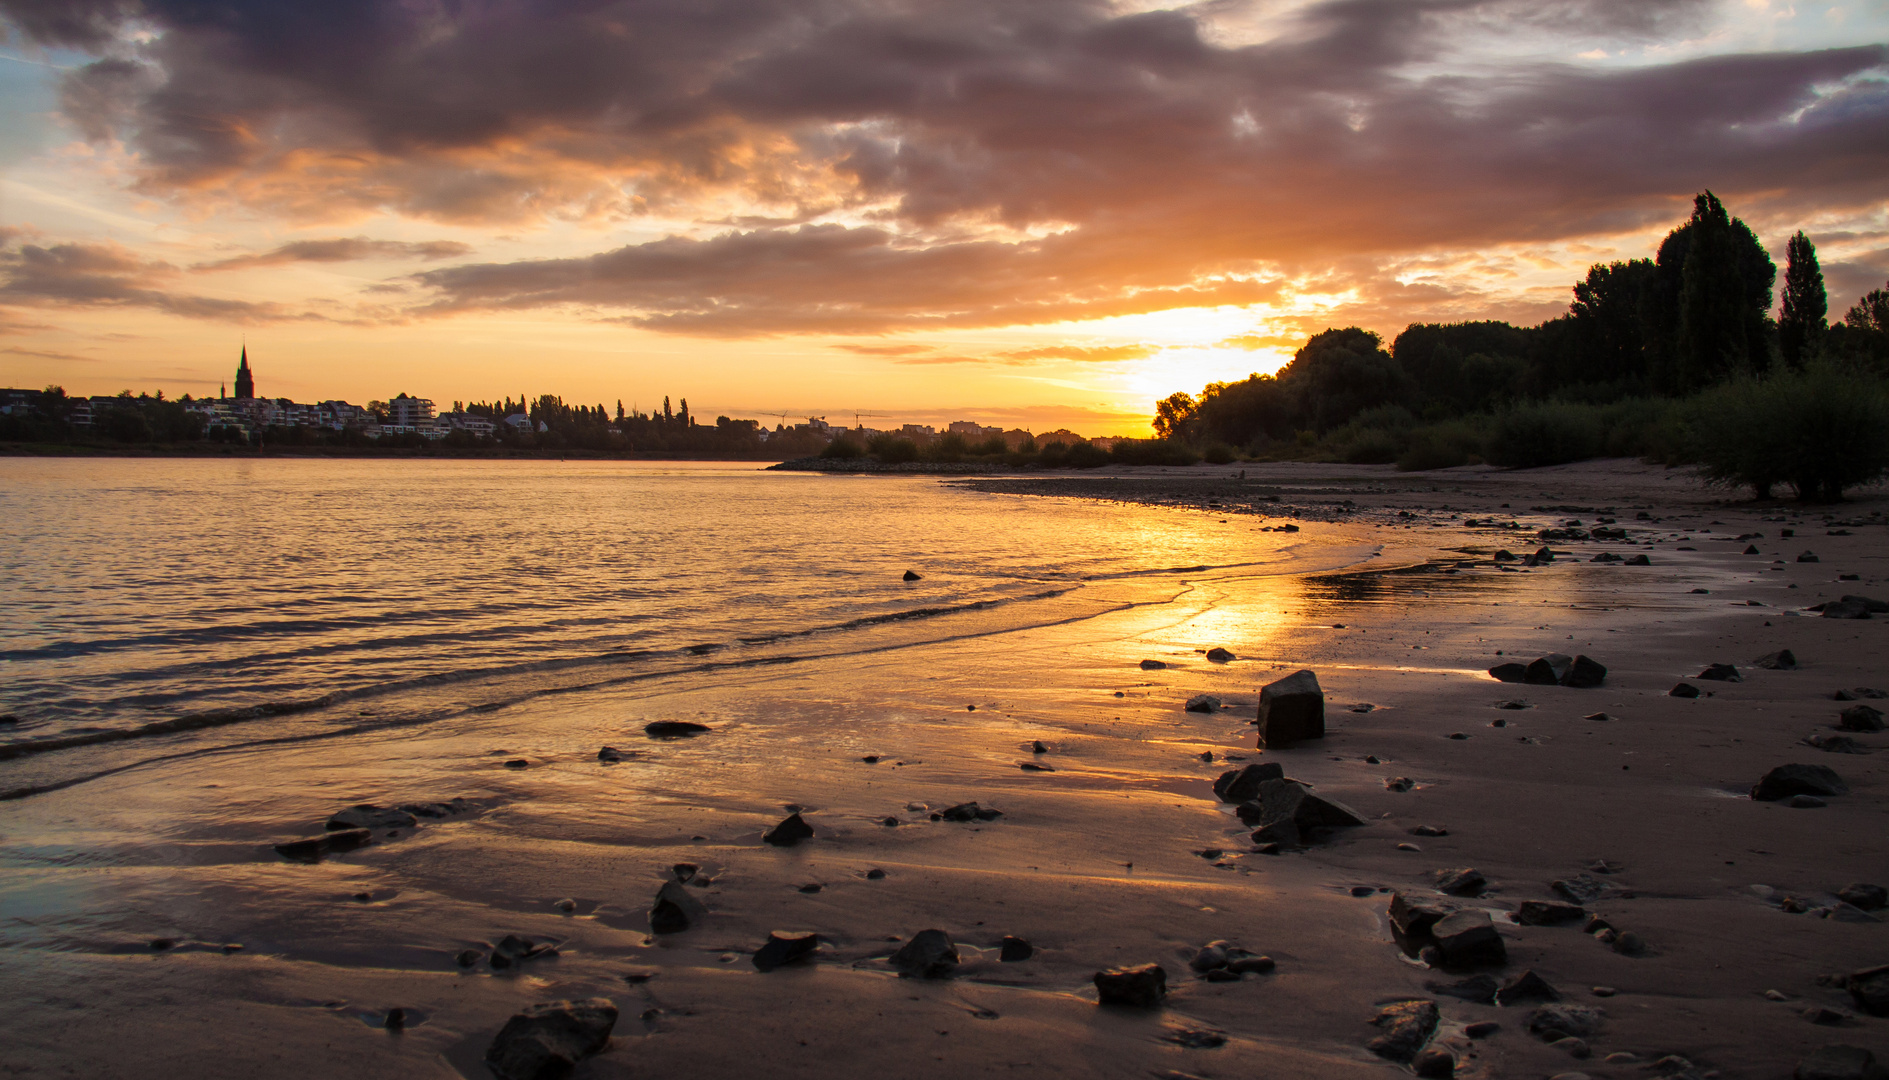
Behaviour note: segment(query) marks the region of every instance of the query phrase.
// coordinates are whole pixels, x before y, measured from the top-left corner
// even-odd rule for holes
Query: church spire
[[[255,397],[253,375],[247,360],[246,342],[245,341],[235,379],[235,396],[239,399],[249,399]]]

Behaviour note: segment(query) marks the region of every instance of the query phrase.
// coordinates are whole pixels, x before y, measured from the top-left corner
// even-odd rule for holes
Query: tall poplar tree
[[[1814,245],[1800,229],[1787,243],[1787,262],[1778,329],[1779,348],[1783,362],[1792,367],[1800,367],[1814,355],[1826,329],[1828,302],[1825,286]]]

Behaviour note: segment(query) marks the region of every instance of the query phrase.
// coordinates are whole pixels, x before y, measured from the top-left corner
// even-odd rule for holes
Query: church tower
[[[235,378],[235,397],[239,399],[250,399],[255,397],[253,378],[252,372],[248,364],[245,343]]]

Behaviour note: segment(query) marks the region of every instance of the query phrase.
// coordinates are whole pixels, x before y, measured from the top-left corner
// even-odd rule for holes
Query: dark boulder
[[[1879,689],[1864,687],[1857,687],[1848,689],[1840,689],[1832,694],[1833,700],[1841,702],[1864,700],[1877,700],[1889,698],[1889,693]]]
[[[1425,982],[1425,988],[1433,993],[1449,996],[1481,1004],[1489,1005],[1495,1003],[1499,985],[1495,977],[1485,974],[1477,974],[1453,983]]]
[[[326,856],[352,850],[371,843],[373,835],[369,829],[359,828],[332,831],[316,837],[288,842],[274,845],[274,850],[285,858],[294,861],[314,863]]]
[[[1868,752],[1859,742],[1846,736],[1817,733],[1806,737],[1803,741],[1808,745],[1826,752],[1853,754],[1862,754]]]
[[[668,881],[660,887],[648,915],[651,932],[657,934],[671,934],[686,931],[706,914],[706,908],[677,881]]]
[[[1857,883],[1846,886],[1836,894],[1839,899],[1865,912],[1871,912],[1889,906],[1889,891],[1880,885]]]
[[[993,808],[985,808],[973,801],[952,806],[933,814],[931,819],[957,822],[990,821],[1002,816],[1002,812]]]
[[[1506,1007],[1529,1001],[1555,1002],[1560,1000],[1561,994],[1531,969],[1522,972],[1502,984],[1495,996],[1496,1003]]]
[[[644,726],[645,734],[653,738],[672,738],[689,737],[712,730],[708,726],[694,722],[666,720],[652,722]]]
[[[400,809],[382,808],[373,804],[360,804],[336,813],[329,818],[325,826],[328,830],[412,828],[417,825],[417,820],[412,814]]]
[[[1880,1017],[1889,1017],[1889,964],[1852,972],[1847,976],[1844,986],[1861,1009],[1873,1016]]]
[[[1092,980],[1098,992],[1098,1004],[1145,1008],[1156,1008],[1167,995],[1167,972],[1158,964],[1149,964],[1112,968],[1095,973]]]
[[[1033,944],[1025,939],[1013,936],[1006,936],[1001,940],[1000,962],[1019,962],[1031,959],[1035,951]]]
[[[1263,781],[1284,779],[1283,767],[1279,763],[1267,762],[1246,765],[1242,768],[1225,772],[1214,782],[1213,789],[1221,801],[1236,804],[1247,802],[1256,798]]]
[[[782,847],[793,846],[804,840],[814,836],[814,830],[804,820],[798,812],[791,814],[766,832],[762,839],[769,844]]]
[[[1388,912],[1389,920],[1396,935],[1412,946],[1428,943],[1432,938],[1432,930],[1436,924],[1451,913],[1451,908],[1421,901],[1414,901],[1397,891],[1392,897]]]
[[[1507,961],[1505,945],[1487,912],[1477,909],[1455,911],[1435,923],[1430,929],[1443,964],[1448,967],[1499,966]]]
[[[1537,659],[1527,664],[1525,682],[1532,685],[1558,685],[1571,667],[1573,662],[1572,658],[1562,654],[1551,654]]]
[[[1649,555],[1642,553],[1628,557],[1622,565],[1633,566],[1648,566],[1652,564]]]
[[[751,957],[753,966],[764,973],[810,956],[817,951],[820,943],[818,935],[810,932],[791,932],[775,930],[771,931],[767,942]]]
[[[1416,999],[1391,1003],[1382,1007],[1372,1023],[1383,1031],[1366,1043],[1366,1048],[1380,1057],[1399,1062],[1411,1062],[1436,1030],[1439,1015],[1435,1001]]]
[[[1301,670],[1262,688],[1258,709],[1258,744],[1262,747],[1283,746],[1305,740],[1322,738],[1325,733],[1324,710],[1324,694],[1313,671]]]
[[[1818,563],[1820,560],[1817,555],[1809,551],[1805,551],[1795,558],[1797,563]]]
[[[1827,766],[1802,764],[1787,764],[1772,768],[1751,790],[1751,798],[1760,801],[1776,801],[1799,795],[1826,796],[1847,794],[1849,790],[1834,771]]]
[[[1690,683],[1680,682],[1669,691],[1668,696],[1680,698],[1697,698],[1701,696],[1701,691]]]
[[[1859,597],[1846,597],[1839,600],[1828,602],[1820,606],[1820,617],[1830,619],[1866,620],[1872,617],[1867,604]]]
[[[1516,915],[1516,921],[1522,925],[1535,926],[1553,926],[1586,920],[1587,914],[1584,908],[1572,905],[1541,901],[1524,901]]]
[[[1290,824],[1303,836],[1320,829],[1362,826],[1365,822],[1356,812],[1341,804],[1315,795],[1295,781],[1279,779],[1263,781],[1256,799],[1259,809],[1257,823],[1262,831],[1269,826]],[[1271,841],[1258,839],[1256,832],[1254,843],[1262,843]]]
[[[1770,670],[1797,670],[1798,664],[1793,652],[1788,649],[1783,649],[1765,655],[1754,661],[1755,666]]]
[[[1219,663],[1227,663],[1237,658],[1234,654],[1223,648],[1216,647],[1207,651],[1206,657],[1210,662]]]
[[[1203,694],[1189,698],[1184,705],[1185,712],[1213,713],[1222,707],[1222,700],[1216,696]]]
[[[1858,704],[1843,710],[1840,715],[1840,727],[1845,730],[1863,732],[1879,732],[1885,730],[1884,712],[1867,705]]]
[[[1872,1052],[1862,1048],[1841,1044],[1824,1045],[1798,1063],[1793,1075],[1793,1080],[1889,1080],[1889,1070],[1876,1060]]]
[[[1528,667],[1519,663],[1509,662],[1496,665],[1488,669],[1488,674],[1500,681],[1507,683],[1523,683],[1527,681]]]
[[[1607,674],[1606,667],[1584,655],[1577,655],[1560,679],[1560,685],[1572,688],[1593,688],[1603,685]]]
[[[1143,670],[1160,670],[1164,669],[1168,666],[1164,661],[1149,659],[1140,660],[1139,667]]]
[[[922,580],[921,576],[908,569],[902,574],[902,581],[913,581]]]
[[[1712,681],[1741,682],[1742,678],[1734,665],[1720,663],[1714,663],[1709,665],[1695,677],[1701,680]]]
[[[1889,601],[1851,594],[1846,594],[1840,598],[1840,602],[1852,602],[1862,604],[1867,611],[1872,614],[1889,614]]]
[[[607,1046],[619,1013],[613,1002],[603,997],[580,1000],[565,1000],[531,1005],[508,1020],[485,1052],[485,1062],[499,1080],[559,1080],[570,1075],[577,1063],[602,1051]]]
[[[1449,895],[1464,896],[1475,896],[1481,893],[1487,884],[1487,879],[1480,871],[1470,868],[1441,870],[1436,873],[1437,890]]]
[[[928,978],[947,978],[954,974],[959,963],[959,955],[951,938],[946,932],[938,929],[926,929],[917,934],[890,957],[890,961],[903,977]]]
[[[1568,1036],[1586,1037],[1597,1033],[1604,1024],[1605,1012],[1593,1007],[1555,1003],[1540,1006],[1529,1015],[1525,1026],[1530,1033],[1540,1035],[1558,1032]]]
[[[625,753],[617,748],[605,745],[599,751],[596,758],[603,763],[618,763],[625,759]]]

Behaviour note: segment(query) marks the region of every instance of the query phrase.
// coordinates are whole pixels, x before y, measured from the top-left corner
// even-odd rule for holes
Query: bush
[[[886,434],[872,436],[869,443],[870,450],[880,461],[895,464],[912,462],[918,459],[919,450],[915,442],[908,438]]]
[[[1179,441],[1155,439],[1151,440],[1121,440],[1116,443],[1111,454],[1114,461],[1119,464],[1153,466],[1190,466],[1200,461],[1200,455]]]
[[[1803,371],[1778,372],[1765,379],[1741,378],[1706,391],[1689,403],[1686,419],[1688,447],[1706,481],[1722,486],[1751,486],[1757,498],[1768,498],[1774,485],[1787,482],[1801,499],[1839,501],[1844,488],[1879,480],[1889,468],[1889,393],[1880,379],[1819,363]]]
[[[1485,448],[1485,457],[1492,463],[1506,467],[1530,468],[1569,463],[1600,456],[1605,447],[1605,432],[1598,407],[1561,402],[1549,402],[1520,406],[1497,415]]]
[[[1341,456],[1345,462],[1351,464],[1386,464],[1397,460],[1402,449],[1400,441],[1391,431],[1375,428],[1368,428],[1351,435],[1342,445]]]
[[[962,434],[946,433],[929,446],[925,448],[922,455],[929,462],[950,463],[959,461],[970,450]]]
[[[1072,468],[1085,469],[1097,468],[1109,464],[1111,460],[1109,453],[1086,441],[1070,445],[1066,459]]]
[[[1462,466],[1478,460],[1483,436],[1467,423],[1453,422],[1421,428],[1412,434],[1408,447],[1395,463],[1398,471],[1421,471]]]
[[[1236,451],[1224,443],[1216,441],[1210,444],[1203,453],[1204,460],[1211,464],[1222,465],[1229,464],[1236,460]]]
[[[819,454],[820,458],[835,459],[853,459],[865,456],[865,450],[848,436],[840,436],[827,445]]]

